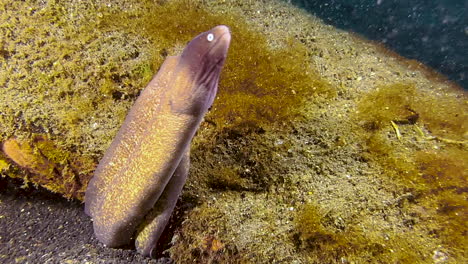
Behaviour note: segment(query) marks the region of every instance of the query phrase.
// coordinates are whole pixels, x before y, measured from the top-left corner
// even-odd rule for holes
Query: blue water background
[[[358,33],[370,39],[382,42],[388,47],[405,57],[418,60],[442,73],[468,90],[468,0],[325,0],[287,0],[291,3],[306,10],[322,19],[326,22],[339,28]]]

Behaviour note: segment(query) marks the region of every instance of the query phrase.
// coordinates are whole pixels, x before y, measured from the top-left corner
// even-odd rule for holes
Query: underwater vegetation
[[[433,218],[419,224],[426,225],[428,236],[438,236],[456,254],[465,255],[464,249],[468,245],[466,238],[468,230],[468,209],[467,196],[468,156],[467,147],[468,105],[464,95],[456,95],[449,93],[435,96],[420,89],[416,89],[414,85],[399,83],[383,86],[365,96],[358,105],[358,118],[364,122],[363,126],[365,130],[363,134],[367,137],[364,158],[381,164],[385,171],[384,176],[394,180],[411,195],[407,202],[403,206],[420,210],[434,211]],[[393,127],[395,134],[392,141],[388,134],[388,129]],[[397,136],[397,129],[406,127],[404,135]],[[412,212],[417,215],[422,212]]]
[[[143,5],[143,11],[137,9],[135,13],[128,12],[103,16],[101,24],[103,28],[122,29],[135,34],[140,34],[164,47],[170,47],[177,43],[186,42],[195,34],[204,30],[211,25],[222,24],[229,25],[232,32],[233,38],[229,56],[223,73],[218,96],[208,119],[216,124],[219,129],[226,127],[243,127],[250,126],[256,128],[283,120],[291,119],[297,112],[298,106],[313,95],[323,95],[334,96],[334,89],[326,82],[320,78],[314,70],[308,66],[307,49],[300,43],[291,39],[286,41],[286,47],[274,50],[268,46],[266,38],[260,33],[250,29],[246,23],[240,22],[238,17],[226,14],[220,15],[211,14],[200,5],[195,2],[174,1],[160,6],[151,4]],[[156,68],[160,64],[156,57],[152,59],[153,64],[152,68]],[[184,9],[184,17],[170,15],[178,12]],[[195,19],[200,17],[204,19]]]
[[[358,108],[358,112],[359,118],[365,122],[365,126],[371,130],[376,130],[388,125],[392,121],[397,124],[415,124],[418,120],[434,135],[444,138],[463,141],[466,140],[466,132],[468,129],[468,115],[465,110],[468,106],[465,97],[460,95],[441,94],[438,98],[427,91],[417,90],[414,84],[396,83],[397,84],[384,85],[373,92],[365,96],[360,102]]]
[[[57,147],[54,142],[43,135],[37,134],[32,137],[31,141],[21,140],[13,137],[3,142],[2,152],[11,160],[20,167],[25,169],[32,175],[32,179],[28,178],[28,173],[23,178],[25,186],[30,180],[35,186],[39,185],[62,194],[67,198],[71,198],[78,193],[79,190],[83,188],[82,183],[85,178],[93,171],[96,165],[91,159],[71,153]],[[13,169],[11,174],[7,174],[12,177],[20,177],[25,174],[17,170]],[[1,162],[7,163],[7,159],[2,156]]]
[[[385,263],[421,263],[446,261],[448,255],[466,258],[468,223],[468,204],[467,200],[468,158],[466,132],[468,107],[464,95],[456,95],[449,93],[435,96],[416,88],[414,84],[397,83],[390,85],[384,85],[362,97],[358,104],[356,122],[361,126],[359,134],[364,142],[362,158],[368,162],[379,164],[384,170],[380,177],[393,182],[404,193],[396,201],[398,207],[410,217],[402,223],[412,230],[420,230],[428,237],[438,237],[444,244],[430,254],[424,253],[424,246],[412,243],[411,232],[405,234],[389,231],[383,236],[374,230],[363,230],[358,222],[339,225],[316,203],[307,203],[299,210],[294,219],[297,233],[293,234],[298,248],[314,263],[333,262],[352,263],[353,259]]]
[[[120,5],[105,5],[94,2],[72,2],[46,1],[39,7],[31,2],[14,1],[0,4],[0,32],[4,37],[0,42],[0,84],[5,90],[0,95],[0,140],[2,144],[0,171],[2,176],[19,177],[69,198],[83,199],[84,189],[97,163],[118,129],[133,102],[167,56],[178,53],[193,36],[218,24],[229,25],[234,39],[221,78],[218,96],[193,142],[189,180],[172,222],[175,235],[169,234],[166,241],[171,256],[176,262],[247,263],[259,260],[272,245],[292,244],[292,249],[285,256],[315,263],[356,263],[363,262],[398,263],[426,263],[445,258],[455,261],[466,259],[467,207],[467,102],[465,92],[437,90],[409,82],[381,82],[366,93],[358,92],[356,108],[339,117],[333,116],[333,103],[348,96],[347,86],[340,87],[341,95],[310,66],[311,57],[319,56],[295,39],[283,38],[283,46],[271,47],[266,36],[252,28],[243,18],[232,14],[227,9],[217,13],[208,12],[203,1],[125,1]],[[384,184],[375,187],[394,194],[395,200],[387,207],[362,210],[341,222],[322,204],[327,200],[307,200],[303,194],[318,192],[322,183],[351,162],[366,164],[371,175],[363,176],[357,172],[350,177],[377,178]],[[260,244],[248,235],[270,238],[268,234],[285,234],[286,238],[278,236],[277,241]],[[314,185],[303,185],[295,171],[307,170],[306,176],[317,178]],[[337,155],[338,151],[356,147],[359,154],[351,157]],[[236,238],[232,230],[255,230]],[[372,226],[373,222],[395,224],[382,227],[386,232]],[[317,105],[310,113],[302,113],[302,106]],[[292,125],[297,119],[309,126],[301,130],[297,124]],[[260,229],[253,220],[264,221],[266,228]],[[357,204],[366,204],[368,197],[364,194]],[[277,222],[287,227],[278,233]],[[273,262],[282,251],[265,261]],[[337,164],[321,164],[327,158]],[[354,104],[354,98],[349,96],[347,104]],[[301,157],[308,166],[300,167]],[[358,57],[357,47],[350,55]],[[343,50],[340,56],[350,56]],[[267,208],[255,210],[262,204]],[[22,15],[19,22],[13,18]],[[22,10],[19,15],[11,11]],[[230,217],[244,221],[235,222]]]
[[[13,65],[4,72],[2,84],[8,88],[4,100],[10,102],[20,97],[27,98],[20,106],[3,108],[1,138],[3,142],[14,136],[25,142],[26,149],[17,148],[18,152],[28,153],[30,149],[38,149],[31,137],[32,132],[40,134],[59,145],[67,147],[55,149],[67,160],[60,163],[80,167],[71,157],[71,152],[78,152],[94,163],[113,136],[99,129],[116,131],[127,110],[142,88],[148,81],[174,46],[181,46],[193,36],[217,24],[225,24],[230,26],[234,37],[228,60],[222,75],[218,96],[212,110],[206,119],[220,131],[225,128],[234,128],[240,130],[244,128],[255,129],[289,119],[296,115],[301,102],[319,94],[333,96],[333,89],[307,66],[306,49],[300,44],[290,39],[287,48],[273,50],[267,43],[266,38],[233,15],[220,15],[208,13],[199,3],[190,1],[173,1],[162,4],[144,1],[127,10],[105,6],[99,7],[97,14],[69,14],[66,7],[52,1],[47,3],[46,8],[29,10],[37,24],[51,24],[52,29],[33,28],[24,23],[20,43],[14,43],[18,33],[13,33],[13,25],[6,22],[1,25],[2,33],[13,41],[2,43],[3,60],[15,60],[18,65]],[[39,160],[19,165],[31,173],[29,181],[40,184],[52,191],[62,193],[64,189],[59,186],[64,180],[44,171],[39,173],[28,164],[44,162]],[[82,199],[85,186],[91,175],[89,168],[85,167],[80,170],[88,173],[84,176],[72,175],[81,187],[63,195]],[[9,11],[15,3],[3,3],[2,10]],[[22,52],[37,52],[24,58]],[[172,16],[182,10],[185,16]],[[6,79],[6,73],[18,71]],[[41,108],[47,101],[49,110]],[[71,15],[72,19],[69,24],[66,18]],[[124,36],[134,36],[129,41]],[[35,66],[27,69],[27,63]],[[75,180],[66,178],[67,183]],[[79,9],[72,5],[71,10]],[[135,47],[142,44],[143,48]]]
[[[301,232],[295,235],[297,247],[306,252],[309,261],[313,263],[321,263],[325,262],[338,263],[353,263],[353,259],[360,258],[358,259],[371,262],[388,263],[421,263],[429,260],[428,256],[422,257],[420,252],[416,251],[414,246],[408,242],[406,235],[402,234],[394,235],[387,237],[382,236],[376,232],[369,230],[365,231],[359,227],[358,223],[354,223],[349,229],[342,230],[335,228],[327,217],[326,213],[321,210],[319,206],[312,204],[306,204],[299,212],[295,219],[296,229]]]

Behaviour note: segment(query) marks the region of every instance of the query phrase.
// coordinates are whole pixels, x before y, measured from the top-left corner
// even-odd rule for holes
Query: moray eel
[[[220,73],[226,59],[231,37],[228,27],[221,25],[199,35],[189,42],[180,56],[171,56],[166,59],[160,69],[140,95],[130,110],[122,126],[94,172],[94,176],[89,183],[85,195],[85,212],[92,217],[94,232],[99,241],[109,247],[117,247],[128,244],[135,238],[137,251],[146,256],[150,256],[174,208],[188,174],[190,143],[204,116],[213,102],[216,94]]]

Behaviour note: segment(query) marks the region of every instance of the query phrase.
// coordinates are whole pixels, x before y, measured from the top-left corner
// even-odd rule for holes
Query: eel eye
[[[210,42],[214,40],[214,35],[211,33],[207,35],[207,40]]]

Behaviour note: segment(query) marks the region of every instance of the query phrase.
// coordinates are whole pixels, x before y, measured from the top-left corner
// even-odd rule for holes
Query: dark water
[[[382,42],[388,47],[405,57],[418,60],[447,76],[450,79],[460,84],[466,91],[468,87],[468,0],[290,0],[294,5],[303,8],[321,18],[326,22],[340,28],[358,33],[370,39]]]

